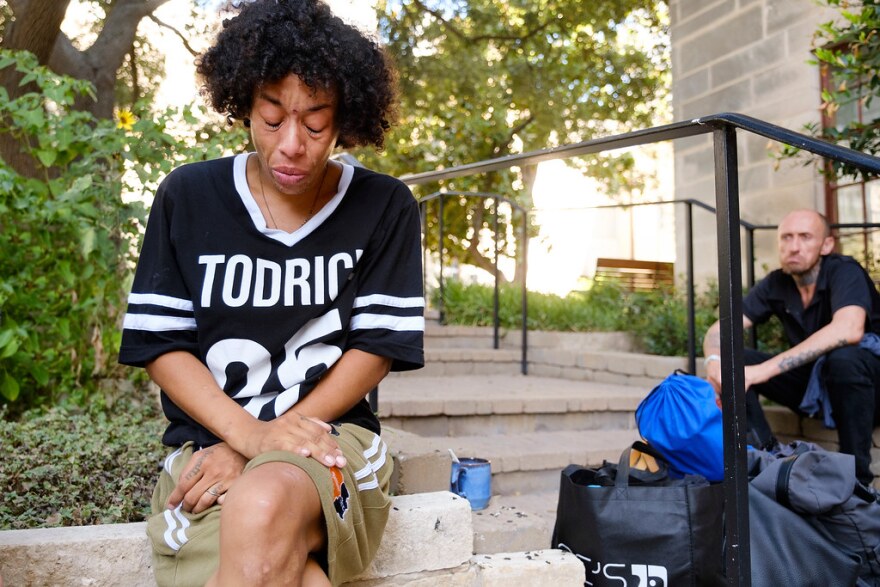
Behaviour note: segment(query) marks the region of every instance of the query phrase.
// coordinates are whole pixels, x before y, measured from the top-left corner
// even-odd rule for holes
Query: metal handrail
[[[811,137],[742,114],[722,113],[644,130],[543,150],[507,156],[436,171],[401,177],[406,184],[415,185],[559,159],[711,133],[714,139],[715,199],[718,253],[719,313],[723,388],[732,391],[722,396],[724,439],[726,568],[729,584],[750,586],[750,566],[748,512],[748,483],[746,461],[746,425],[743,351],[742,290],[738,162],[736,130],[743,130],[844,163],[873,175],[880,175],[880,159],[860,152]]]
[[[499,194],[484,192],[438,191],[419,199],[422,215],[423,234],[427,233],[426,211],[428,201],[439,200],[439,244],[438,248],[439,264],[439,295],[440,299],[439,322],[444,323],[444,261],[443,249],[444,227],[444,203],[447,197],[473,197],[493,200],[494,232],[495,247],[493,261],[494,269],[493,316],[493,348],[497,350],[500,346],[499,292],[498,245],[498,201],[506,202],[513,210],[520,212],[523,218],[521,259],[522,267],[521,298],[521,374],[528,375],[528,345],[527,341],[528,331],[527,320],[528,314],[526,277],[528,270],[527,252],[528,248],[528,211],[513,200]],[[427,280],[423,274],[423,283]],[[427,248],[423,249],[425,255]]]

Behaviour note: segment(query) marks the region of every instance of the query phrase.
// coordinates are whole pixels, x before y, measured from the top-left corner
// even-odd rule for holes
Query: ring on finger
[[[206,490],[206,493],[208,493],[215,497],[220,497],[221,493],[217,488],[216,486],[210,488]]]

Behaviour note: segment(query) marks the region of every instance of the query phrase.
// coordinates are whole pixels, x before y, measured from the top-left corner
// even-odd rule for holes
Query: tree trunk
[[[60,27],[70,0],[28,0],[13,3],[12,7],[15,11],[16,19],[7,25],[6,34],[0,45],[3,49],[31,51],[41,63],[46,63],[60,34]],[[36,163],[30,156],[23,152],[19,141],[6,132],[0,134],[0,158],[24,175],[33,176],[36,171]],[[22,75],[10,67],[0,70],[0,85],[4,86],[12,100],[30,90],[19,85]]]
[[[117,0],[112,3],[101,31],[94,44],[84,51],[78,51],[59,29],[71,0],[12,0],[11,4],[15,17],[2,43],[2,47],[17,50],[27,50],[35,54],[40,62],[56,72],[92,82],[96,89],[97,100],[84,99],[76,105],[100,118],[112,118],[115,101],[115,86],[117,74],[133,44],[139,22],[169,0]],[[22,153],[19,143],[6,132],[0,135],[0,157],[20,173],[31,176],[36,173],[36,161]],[[26,89],[18,89],[17,78],[8,68],[0,71],[0,80],[13,97]]]
[[[528,165],[521,168],[524,190],[527,195],[529,204],[523,207],[529,209],[533,202],[533,191],[537,176],[538,165]],[[523,283],[527,276],[523,273],[523,269],[526,265],[521,260],[516,265],[515,273],[512,282],[518,284]],[[517,258],[521,257],[519,252],[523,250],[524,243],[522,242],[521,231],[519,231],[514,241],[517,252]],[[526,216],[522,221],[528,223],[530,217]],[[529,228],[526,228],[526,232],[529,232]]]
[[[126,54],[131,51],[139,23],[145,17],[151,14],[169,0],[118,0],[113,3],[104,23],[104,27],[93,45],[83,52],[83,56],[92,68],[92,74],[90,78],[96,88],[97,99],[89,110],[99,118],[112,118],[115,101],[115,88],[117,72],[122,67]]]
[[[60,33],[60,27],[65,15],[70,0],[28,0],[24,2],[15,2],[11,5],[15,13],[15,20],[8,25],[5,37],[0,45],[4,48],[15,50],[26,50],[35,54],[41,63],[46,63]]]

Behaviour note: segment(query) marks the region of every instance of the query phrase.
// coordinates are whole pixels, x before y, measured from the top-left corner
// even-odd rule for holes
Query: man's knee
[[[873,387],[872,366],[869,362],[878,360],[871,353],[855,345],[850,345],[831,350],[826,356],[823,372],[823,376],[829,387],[829,391],[833,390],[838,383],[849,385],[863,383]]]

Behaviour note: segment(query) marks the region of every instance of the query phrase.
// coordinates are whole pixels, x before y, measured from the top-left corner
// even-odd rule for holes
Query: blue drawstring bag
[[[635,416],[640,435],[666,458],[670,466],[670,473],[679,477],[689,474],[698,474],[713,482],[724,479],[722,412],[716,405],[714,390],[710,383],[701,378],[676,371],[664,379],[638,406]]]

